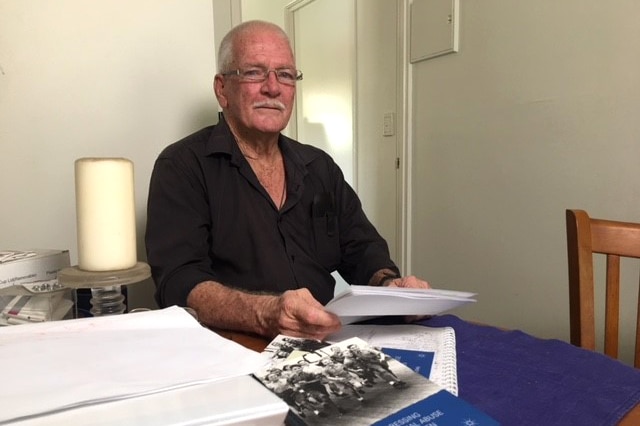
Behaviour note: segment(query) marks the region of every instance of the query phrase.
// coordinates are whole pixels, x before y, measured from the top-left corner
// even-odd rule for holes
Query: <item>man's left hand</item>
[[[390,287],[413,288],[422,288],[427,289],[432,288],[428,282],[416,277],[412,275],[410,276],[402,277],[387,281],[385,285]],[[429,317],[430,316],[406,316],[405,321],[409,323],[415,322]]]
[[[415,276],[411,275],[411,276],[402,277],[389,280],[385,282],[385,286],[393,287],[412,288],[422,288],[427,289],[432,288],[428,282],[421,279]]]

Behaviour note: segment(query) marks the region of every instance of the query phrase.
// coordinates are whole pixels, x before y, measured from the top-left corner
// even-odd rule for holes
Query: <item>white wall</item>
[[[510,328],[520,328],[540,336],[568,339],[568,299],[565,227],[565,208],[583,208],[596,217],[640,222],[640,24],[640,1],[626,0],[504,1],[499,0],[461,1],[460,52],[416,64],[413,69],[413,231],[412,262],[415,273],[427,277],[435,286],[479,292],[477,305],[459,312],[461,316]],[[638,290],[637,268],[624,287],[622,300],[628,313],[625,322],[633,324]],[[627,329],[621,340],[626,343],[626,359],[630,362],[632,336]]]
[[[257,19],[272,22],[284,29],[285,27],[285,7],[293,0],[240,0],[241,6],[241,15],[242,21],[254,20]]]
[[[213,13],[211,0],[114,0],[99,2],[76,0],[0,0],[0,197],[0,249],[59,248],[70,249],[73,265],[77,262],[75,222],[74,159],[87,156],[123,156],[134,161],[139,260],[146,260],[143,242],[148,184],[153,163],[161,148],[214,121],[217,105],[211,89],[214,71]],[[129,287],[130,307],[154,305],[151,296],[154,287],[149,280]]]

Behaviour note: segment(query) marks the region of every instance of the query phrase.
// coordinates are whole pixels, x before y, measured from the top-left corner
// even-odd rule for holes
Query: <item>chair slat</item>
[[[591,219],[591,243],[593,252],[603,254],[615,254],[620,256],[629,257],[640,258],[640,224],[596,219]]]
[[[604,353],[614,358],[618,358],[619,334],[619,292],[620,270],[620,257],[616,255],[607,255],[606,276],[605,326],[605,336]]]

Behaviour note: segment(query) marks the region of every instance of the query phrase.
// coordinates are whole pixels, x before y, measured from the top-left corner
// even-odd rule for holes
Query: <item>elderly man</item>
[[[222,41],[219,52],[219,73],[215,76],[214,91],[223,112],[217,125],[205,128],[166,148],[157,159],[150,183],[146,237],[147,254],[157,289],[156,298],[160,306],[179,305],[195,309],[201,322],[213,327],[254,333],[269,337],[279,334],[321,339],[340,328],[340,320],[322,306],[332,298],[335,282],[331,273],[337,270],[350,284],[428,287],[427,283],[412,276],[403,278],[389,256],[387,245],[366,217],[356,194],[345,181],[339,168],[327,154],[317,148],[299,143],[279,133],[287,126],[293,107],[296,85],[303,75],[297,69],[287,35],[276,25],[260,21],[250,21],[233,28]]]

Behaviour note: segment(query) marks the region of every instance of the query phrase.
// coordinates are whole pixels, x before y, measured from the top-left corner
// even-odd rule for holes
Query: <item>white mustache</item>
[[[286,109],[286,106],[281,102],[277,100],[269,100],[265,101],[260,101],[253,104],[253,108],[258,108],[262,107],[273,108],[283,111]]]

